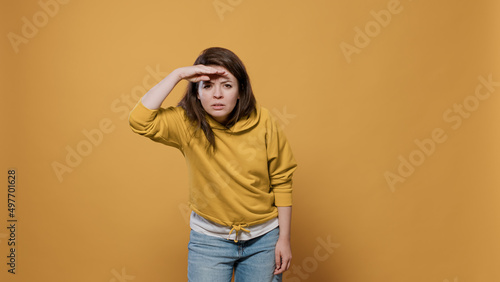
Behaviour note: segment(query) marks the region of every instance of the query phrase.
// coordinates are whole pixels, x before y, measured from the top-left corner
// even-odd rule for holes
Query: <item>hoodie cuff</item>
[[[152,122],[157,114],[158,110],[152,110],[148,108],[143,105],[141,100],[139,100],[139,101],[129,114],[129,123],[133,130],[137,130],[140,131],[145,130],[145,129],[148,125],[148,124]]]
[[[279,207],[283,206],[292,206],[292,193],[276,193],[275,191],[275,206]]]

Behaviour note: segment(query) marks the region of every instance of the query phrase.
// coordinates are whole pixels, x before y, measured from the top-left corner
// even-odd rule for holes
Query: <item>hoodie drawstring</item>
[[[242,231],[249,232],[251,231],[244,228],[242,227],[246,227],[249,225],[247,224],[237,224],[239,225],[234,224],[233,223],[232,228],[230,231],[227,239],[230,240],[230,238],[229,238],[233,231],[234,229],[235,233],[235,237],[234,242],[238,242],[238,232]]]

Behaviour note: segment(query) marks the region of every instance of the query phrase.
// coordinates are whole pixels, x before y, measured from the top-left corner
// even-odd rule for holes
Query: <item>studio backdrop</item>
[[[349,0],[337,1],[190,0],[186,1],[76,0],[2,1],[1,8],[1,118],[2,122],[0,212],[0,281],[129,282],[186,281],[189,232],[189,219],[187,171],[183,155],[177,150],[132,133],[128,121],[129,112],[147,91],[176,68],[191,65],[203,49],[217,45],[232,50],[245,62],[258,103],[269,110],[283,128],[299,165],[293,179],[292,264],[283,281],[394,282],[500,282],[500,110],[500,22],[498,1]],[[188,83],[182,81],[163,103],[163,107],[178,105]]]

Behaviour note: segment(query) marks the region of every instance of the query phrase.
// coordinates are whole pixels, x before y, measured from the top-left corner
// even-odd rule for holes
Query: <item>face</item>
[[[238,80],[223,67],[210,65],[210,67],[226,71],[225,72],[224,76],[216,75],[209,75],[210,79],[209,81],[200,81],[198,89],[198,98],[206,112],[212,116],[216,121],[222,124],[226,123],[230,114],[233,110],[239,98]]]

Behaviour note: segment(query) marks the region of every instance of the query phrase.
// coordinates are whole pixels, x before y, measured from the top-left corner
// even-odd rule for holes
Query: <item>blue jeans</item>
[[[234,282],[282,282],[282,274],[274,275],[275,265],[275,248],[279,235],[279,226],[271,231],[261,236],[249,240],[236,242],[222,238],[207,235],[191,230],[190,235],[190,240],[188,246],[188,282],[230,282],[234,271]]]

